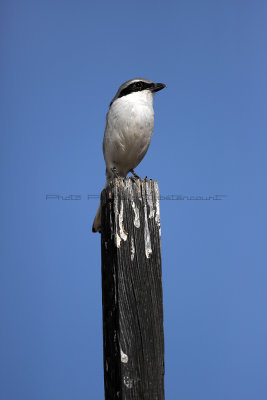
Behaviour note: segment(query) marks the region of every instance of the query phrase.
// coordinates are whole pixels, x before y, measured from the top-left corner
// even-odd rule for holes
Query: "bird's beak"
[[[160,90],[161,90],[166,87],[166,85],[162,83],[154,83],[152,87],[151,86],[151,90],[152,92],[156,92]]]

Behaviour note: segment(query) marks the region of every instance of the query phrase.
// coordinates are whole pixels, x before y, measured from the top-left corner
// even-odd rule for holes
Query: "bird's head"
[[[120,86],[115,96],[112,101],[111,100],[110,106],[112,105],[114,101],[125,96],[132,95],[130,94],[140,92],[140,94],[143,92],[147,91],[153,94],[158,91],[166,87],[166,85],[162,83],[154,83],[153,81],[143,78],[135,78],[124,83]]]

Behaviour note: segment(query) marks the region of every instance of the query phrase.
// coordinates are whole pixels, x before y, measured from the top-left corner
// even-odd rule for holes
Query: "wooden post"
[[[159,195],[158,184],[154,180],[114,179],[101,195],[102,219],[101,247],[102,253],[102,284],[104,367],[105,400],[164,400],[164,350],[161,257]]]

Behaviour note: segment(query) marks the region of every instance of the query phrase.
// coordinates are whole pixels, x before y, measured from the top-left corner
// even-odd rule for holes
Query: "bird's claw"
[[[111,170],[113,173],[115,178],[119,178],[119,175],[117,171],[116,167],[112,167],[114,168],[111,168]]]
[[[133,175],[134,176],[130,178],[134,178],[133,177],[136,179],[142,179],[135,173],[134,169],[131,169],[130,171]]]

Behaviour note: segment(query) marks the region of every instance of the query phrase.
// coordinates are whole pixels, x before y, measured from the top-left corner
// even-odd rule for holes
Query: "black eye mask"
[[[139,82],[134,82],[122,90],[119,95],[118,98],[122,97],[131,93],[145,90],[150,89],[153,85],[153,83],[148,83],[141,81],[137,81]]]

